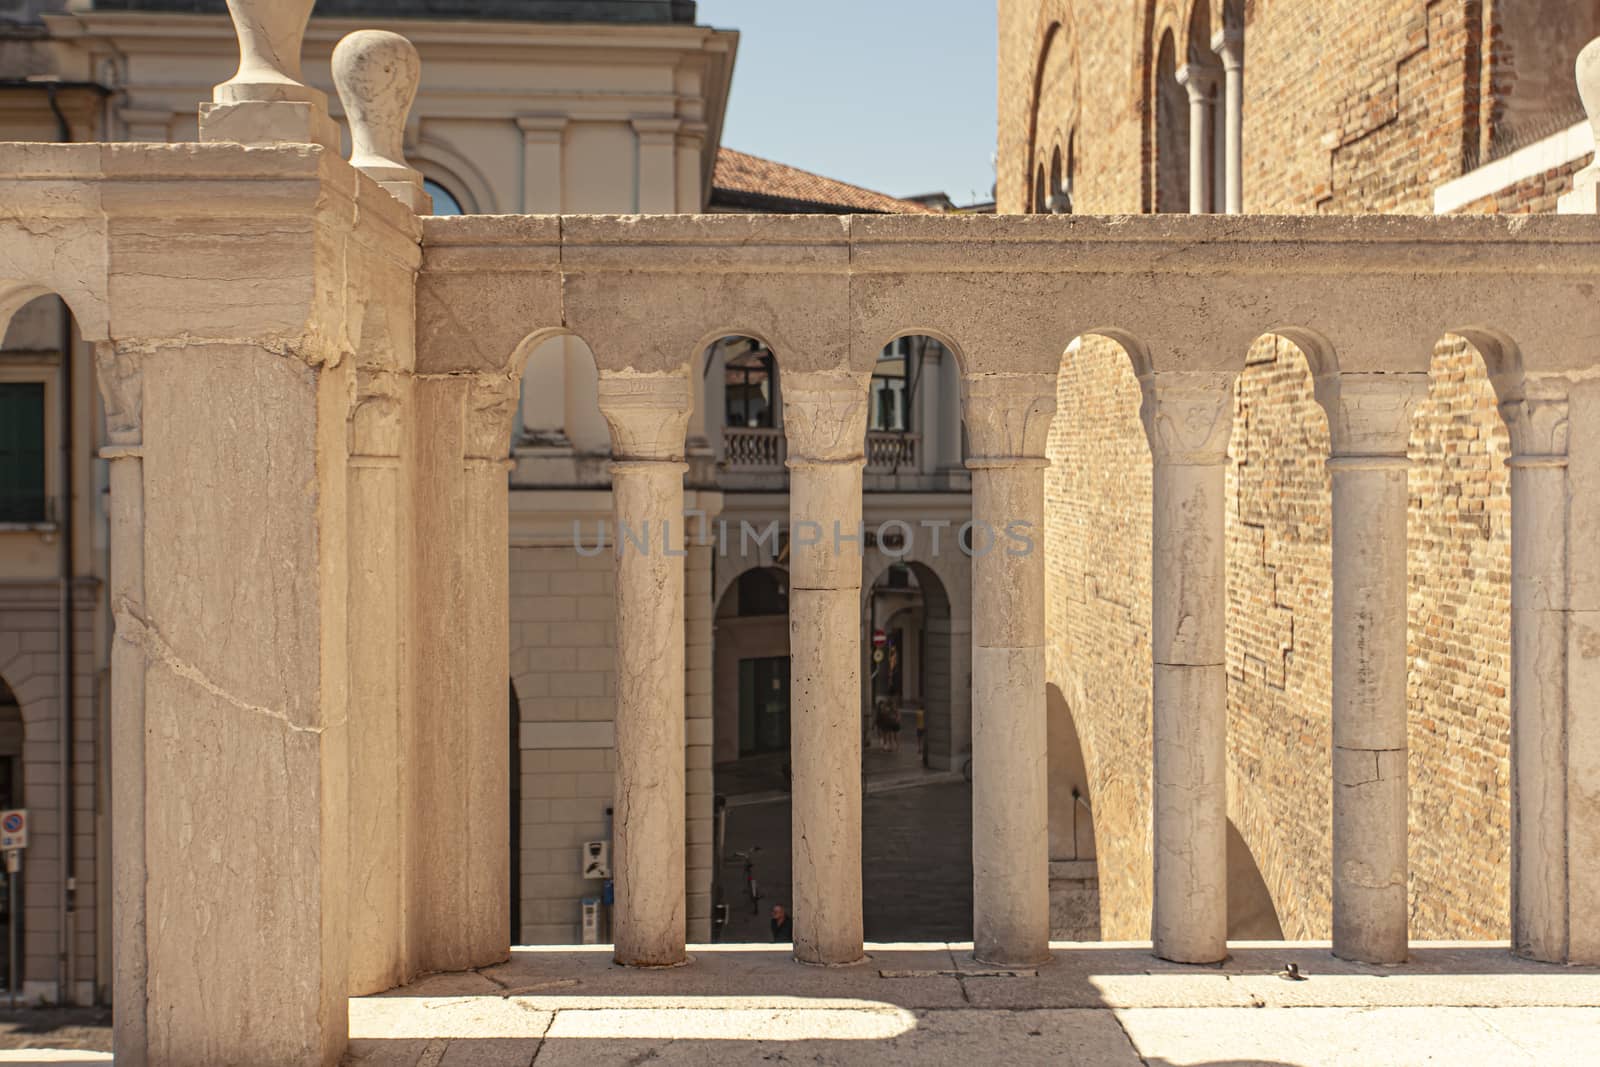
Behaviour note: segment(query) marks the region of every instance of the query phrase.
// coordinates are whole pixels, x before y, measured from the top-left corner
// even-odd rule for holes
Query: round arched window
[[[442,185],[431,179],[425,179],[423,184],[425,191],[432,197],[433,205],[433,214],[440,216],[465,214],[460,201],[456,196]]]

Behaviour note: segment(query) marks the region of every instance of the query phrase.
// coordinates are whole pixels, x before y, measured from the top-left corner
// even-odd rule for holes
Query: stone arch
[[[518,404],[513,423],[518,439],[534,445],[573,446],[585,451],[601,451],[610,438],[597,404],[599,369],[592,346],[578,333],[562,327],[546,327],[533,330],[520,340],[509,358],[510,374],[519,384]]]
[[[1186,62],[1205,62],[1212,60],[1211,42],[1214,28],[1212,8],[1210,0],[1190,0],[1188,15],[1184,22],[1185,31],[1182,54]]]

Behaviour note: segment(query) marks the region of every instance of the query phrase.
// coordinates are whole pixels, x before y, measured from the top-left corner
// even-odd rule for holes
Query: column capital
[[[1427,396],[1430,376],[1423,372],[1399,373],[1344,373],[1323,374],[1314,381],[1315,398],[1326,412],[1329,426],[1332,459],[1404,459],[1407,454],[1413,411]]]
[[[385,371],[363,370],[356,371],[356,398],[350,414],[349,450],[352,458],[372,458],[395,459],[401,455],[406,391],[401,375]]]
[[[1244,65],[1244,32],[1242,27],[1230,26],[1217,32],[1213,37],[1211,43],[1213,50],[1220,58],[1224,71],[1231,72],[1241,70]]]
[[[1226,463],[1233,418],[1233,386],[1236,374],[1232,372],[1186,372],[1142,375],[1140,381],[1143,398],[1141,414],[1154,463],[1177,466],[1211,466]]]
[[[509,455],[513,420],[519,397],[519,380],[507,377],[484,375],[473,380],[468,389],[464,432],[466,459],[506,461]]]
[[[567,115],[518,115],[514,121],[523,135],[524,143],[547,143],[560,144],[571,121]]]
[[[631,120],[631,124],[641,144],[674,144],[678,133],[683,124],[681,119],[673,117],[639,117]]]
[[[143,390],[142,361],[137,352],[123,351],[115,341],[99,341],[94,344],[95,376],[105,410],[108,446],[136,447],[142,444],[142,408]]]
[[[1178,82],[1186,88],[1191,103],[1209,103],[1214,99],[1221,80],[1221,68],[1215,64],[1190,61],[1177,70],[1176,75]]]
[[[1565,465],[1568,451],[1570,381],[1566,379],[1525,377],[1518,384],[1515,392],[1501,397],[1499,409],[1510,435],[1513,453],[1507,464],[1513,466]]]
[[[601,371],[598,385],[599,407],[609,426],[614,460],[622,461],[657,461],[680,462],[684,461],[687,430],[692,408],[691,384],[686,367],[674,372],[654,374],[625,371]]]
[[[963,414],[972,453],[968,466],[987,467],[1015,465],[1020,461],[1044,462],[1049,430],[1056,410],[1057,378],[1055,374],[968,374],[962,380]]]
[[[811,371],[794,373],[781,378],[784,429],[791,466],[821,463],[864,463],[869,375],[846,371]]]

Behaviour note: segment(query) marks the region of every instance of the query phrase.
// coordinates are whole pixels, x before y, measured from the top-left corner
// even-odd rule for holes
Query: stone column
[[[1427,396],[1427,374],[1335,374],[1317,380],[1317,398],[1327,412],[1331,442],[1332,517],[1333,953],[1343,958],[1378,964],[1403,962],[1408,955],[1407,766],[1407,449],[1413,409]]]
[[[663,967],[686,963],[686,916],[684,510],[685,438],[692,401],[687,371],[660,375],[601,372],[599,403],[612,435],[612,491],[614,500],[617,700],[615,724],[617,771],[613,829],[616,900],[614,916],[615,961],[626,966]]]
[[[790,373],[783,382],[790,490],[790,544],[791,722],[794,954],[803,963],[845,966],[862,959],[860,657],[862,483],[867,409],[867,375],[846,372]]]
[[[1502,399],[1501,412],[1511,436],[1512,561],[1511,604],[1512,947],[1516,954],[1553,963],[1568,959],[1567,783],[1563,772],[1567,748],[1568,668],[1568,382],[1516,382],[1514,395]]]
[[[1211,213],[1214,209],[1214,175],[1211,158],[1213,148],[1215,101],[1219,78],[1218,70],[1212,66],[1189,62],[1177,72],[1178,81],[1187,89],[1190,105],[1189,144],[1190,214]]]
[[[1153,458],[1152,684],[1154,880],[1152,939],[1157,956],[1182,963],[1213,963],[1227,955],[1226,782],[1225,755],[1227,710],[1226,691],[1225,475],[1232,424],[1234,374],[1217,372],[1142,376],[1144,423]]]
[[[1230,27],[1221,32],[1213,43],[1221,58],[1224,76],[1223,112],[1224,134],[1224,208],[1227,214],[1242,214],[1242,133],[1244,90],[1244,41],[1242,28]]]
[[[971,444],[973,518],[970,536],[973,574],[972,677],[974,952],[979,961],[1000,965],[1032,965],[1049,959],[1047,723],[1045,707],[1044,502],[1045,445],[1056,404],[1056,376],[1044,374],[966,376],[964,383],[964,412]]]

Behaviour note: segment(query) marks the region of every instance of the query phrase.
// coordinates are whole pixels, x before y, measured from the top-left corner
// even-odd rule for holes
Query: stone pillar
[[[1243,210],[1242,187],[1242,135],[1244,92],[1244,37],[1242,28],[1230,27],[1221,32],[1213,43],[1221,58],[1224,74],[1223,103],[1224,145],[1224,208],[1227,214],[1241,214]]]
[[[1190,106],[1189,144],[1190,214],[1211,213],[1214,209],[1214,176],[1211,155],[1213,149],[1215,101],[1219,78],[1217,68],[1190,62],[1177,72],[1178,81],[1187,89]]]
[[[682,120],[676,137],[677,153],[677,180],[676,197],[678,213],[695,214],[703,212],[706,205],[703,193],[703,152],[708,130],[706,123],[691,119]]]
[[[1342,958],[1377,964],[1402,963],[1408,955],[1407,764],[1407,449],[1413,409],[1427,396],[1427,374],[1333,374],[1317,380],[1317,398],[1327,412],[1331,442],[1332,518],[1333,952]]]
[[[973,578],[972,689],[974,926],[975,957],[996,965],[1033,965],[1049,959],[1048,824],[1044,587],[1044,482],[1046,437],[1057,405],[1054,374],[970,375],[964,379],[964,412],[973,453],[967,464],[972,473],[973,514],[971,536]]]
[[[1514,395],[1503,398],[1500,410],[1511,435],[1512,560],[1511,607],[1512,947],[1517,954],[1552,963],[1568,959],[1567,783],[1563,772],[1567,749],[1568,672],[1568,382],[1516,382]]]
[[[867,375],[844,372],[791,373],[783,381],[790,490],[790,605],[793,912],[796,916],[794,954],[803,963],[844,966],[862,960],[860,657],[862,483],[867,410]]]
[[[626,966],[669,967],[686,962],[686,917],[684,509],[685,440],[692,399],[687,371],[660,375],[608,372],[601,372],[599,403],[612,435],[612,491],[614,500],[617,700],[615,727],[617,774],[613,829],[616,900],[614,916],[615,961]]]
[[[120,1063],[177,1065],[221,1063],[335,1064],[346,1046],[348,936],[346,426],[351,390],[349,366],[332,352],[285,344],[178,339],[122,341],[114,380],[102,387],[116,396],[112,427],[114,677],[117,1058]],[[137,435],[119,432],[117,421],[129,411],[143,415]],[[295,267],[297,282],[313,276],[310,242]],[[180,274],[179,249],[170,263],[150,265]],[[250,250],[269,263],[273,248]]]
[[[1152,682],[1154,883],[1152,938],[1156,955],[1179,963],[1213,963],[1227,955],[1226,775],[1226,688],[1225,475],[1233,409],[1232,372],[1142,375],[1143,419],[1153,458]]]
[[[412,580],[415,698],[411,810],[409,939],[413,965],[420,970],[462,970],[503,960],[509,951],[509,754],[506,729],[506,694],[509,675],[509,555],[507,458],[517,396],[515,381],[507,377],[443,374],[418,376],[414,388],[415,430],[414,499],[427,505],[414,508],[415,559]]]

